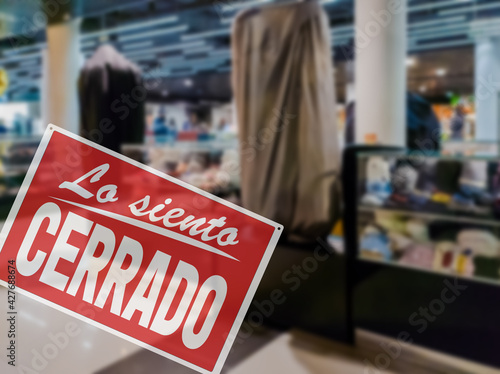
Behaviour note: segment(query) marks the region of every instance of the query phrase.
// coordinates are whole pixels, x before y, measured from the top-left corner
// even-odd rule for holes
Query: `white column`
[[[355,71],[356,93],[356,142],[403,146],[406,142],[406,72],[405,61],[407,49],[407,9],[406,0],[355,0]]]
[[[77,84],[81,63],[79,36],[80,24],[80,19],[47,26],[47,49],[43,53],[42,110],[42,117],[44,126],[51,123],[75,133],[79,133],[79,113]]]
[[[477,40],[475,47],[475,94],[476,116],[476,140],[482,140],[495,141],[499,140],[500,114],[500,39],[493,37],[486,37]]]

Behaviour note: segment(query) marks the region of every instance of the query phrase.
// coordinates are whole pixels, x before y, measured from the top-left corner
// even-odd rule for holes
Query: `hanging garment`
[[[99,47],[91,58],[87,60],[80,74],[78,85],[79,90],[81,131],[82,136],[115,151],[120,152],[120,146],[124,143],[144,143],[145,119],[144,104],[147,93],[142,81],[140,69],[109,45],[104,45]]]
[[[339,203],[337,192],[340,158],[337,135],[334,84],[328,20],[320,5],[316,2],[305,2],[247,10],[239,14],[234,23],[232,33],[233,89],[235,100],[240,143],[242,204],[248,209],[283,224],[290,238],[312,240],[329,232],[336,217]]]

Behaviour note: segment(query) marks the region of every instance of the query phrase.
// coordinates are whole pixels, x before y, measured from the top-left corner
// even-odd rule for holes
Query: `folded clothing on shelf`
[[[380,227],[389,232],[405,234],[406,232],[406,227],[407,217],[403,215],[399,214],[386,210],[379,210],[375,211],[374,218],[376,225]]]
[[[471,194],[470,189],[466,188],[462,193],[462,191],[453,195],[452,199],[448,205],[448,209],[455,211],[469,213],[475,215],[479,215],[486,216],[491,215],[493,207],[493,199],[491,195],[485,191],[475,194]]]
[[[395,255],[399,254],[415,242],[409,237],[405,234],[400,233],[396,232],[389,232],[387,235],[390,241],[390,248],[394,251]]]
[[[488,177],[488,166],[487,161],[483,160],[467,160],[462,162],[461,174],[459,178],[459,183],[460,187],[464,186],[474,188],[476,192],[486,191],[487,187]]]
[[[412,165],[403,163],[396,167],[392,180],[392,189],[393,191],[386,203],[388,206],[399,207],[406,207],[411,208],[414,201],[410,198],[415,188],[418,177],[418,172]]]
[[[473,214],[482,215],[487,215],[491,214],[493,200],[493,196],[487,191],[488,183],[488,163],[483,160],[468,160],[463,162],[461,173],[459,180],[459,188],[457,192],[453,194],[453,197],[448,206],[450,210],[461,211]]]
[[[390,180],[391,179],[390,172],[390,165],[388,161],[382,157],[378,156],[373,156],[368,159],[366,166],[366,172],[365,193],[361,200],[361,203],[366,205],[379,206],[383,205],[391,193],[392,191]]]
[[[390,260],[392,257],[392,252],[389,245],[389,238],[377,228],[373,226],[369,225],[365,229],[360,241],[360,253],[361,257],[368,258],[384,260]]]
[[[403,256],[399,259],[399,263],[411,266],[427,269],[433,269],[434,251],[431,245],[425,244],[412,244],[405,250]]]
[[[425,243],[429,242],[429,234],[428,227],[427,223],[420,219],[409,219],[406,224],[406,231],[409,236],[413,239],[418,242]]]
[[[416,183],[415,189],[419,191],[426,192],[430,194],[436,190],[436,167],[438,159],[436,158],[425,158],[418,167],[418,177]]]
[[[499,247],[499,242],[495,235],[490,232],[485,230],[475,229],[464,229],[458,233],[457,238],[457,243],[461,250],[469,249],[473,252],[475,256],[480,256],[494,258],[498,258],[500,254]]]

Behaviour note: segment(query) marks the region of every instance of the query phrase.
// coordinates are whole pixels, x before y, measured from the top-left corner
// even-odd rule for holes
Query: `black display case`
[[[500,222],[500,162],[495,158],[448,156],[418,153],[408,154],[402,149],[378,147],[352,147],[344,154],[344,165],[349,174],[344,176],[346,251],[353,274],[350,280],[352,288],[352,316],[354,326],[395,338],[402,338],[415,344],[500,368],[500,357],[497,352],[500,342]]]

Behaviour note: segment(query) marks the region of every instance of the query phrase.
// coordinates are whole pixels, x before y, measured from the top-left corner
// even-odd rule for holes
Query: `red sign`
[[[282,231],[282,226],[198,189],[49,124],[1,234],[0,269],[7,269],[8,260],[15,260],[17,271],[16,283],[19,291],[53,307],[203,373],[219,373]],[[2,285],[7,286],[7,271],[2,271],[0,277]]]

